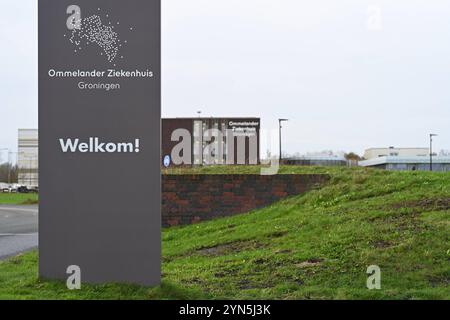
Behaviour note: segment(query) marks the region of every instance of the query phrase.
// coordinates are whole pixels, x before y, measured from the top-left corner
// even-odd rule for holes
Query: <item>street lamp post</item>
[[[433,154],[432,147],[433,137],[438,135],[436,134],[431,133],[430,135],[429,133],[430,141],[430,171],[433,171],[433,158],[432,160]]]
[[[282,140],[281,136],[282,122],[285,122],[289,120],[287,119],[278,119],[279,121],[279,161],[281,164],[282,156]]]

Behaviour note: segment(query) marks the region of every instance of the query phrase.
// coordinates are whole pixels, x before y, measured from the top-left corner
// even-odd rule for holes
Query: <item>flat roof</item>
[[[371,166],[387,164],[426,164],[430,162],[430,157],[426,156],[406,157],[396,156],[384,156],[362,161],[358,161],[360,166]],[[450,164],[450,157],[437,156],[433,156],[433,163],[447,164],[446,163]]]
[[[373,147],[371,148],[365,149],[366,151],[369,150],[373,150],[386,149],[390,150],[388,149],[406,150],[423,149],[429,150],[428,149],[430,148],[426,147],[391,147]]]
[[[311,160],[330,161],[346,161],[345,157],[341,156],[300,156],[298,157],[291,157],[281,159],[283,160]]]

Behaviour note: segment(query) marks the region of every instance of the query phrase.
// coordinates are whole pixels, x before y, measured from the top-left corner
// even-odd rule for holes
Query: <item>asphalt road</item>
[[[0,260],[37,247],[38,243],[38,206],[28,206],[0,205]]]

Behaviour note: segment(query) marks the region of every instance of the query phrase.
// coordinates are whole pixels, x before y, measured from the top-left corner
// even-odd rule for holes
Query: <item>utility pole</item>
[[[287,119],[278,119],[279,121],[279,161],[281,164],[282,156],[282,140],[281,136],[282,122],[286,122],[289,120]]]
[[[430,171],[433,171],[433,158],[432,160],[433,154],[432,147],[433,137],[438,135],[436,134],[431,133],[430,135],[429,133],[430,141]]]

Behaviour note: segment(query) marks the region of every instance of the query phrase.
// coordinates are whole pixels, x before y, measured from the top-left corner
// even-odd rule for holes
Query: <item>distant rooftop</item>
[[[367,148],[366,151],[369,150],[387,150],[391,149],[402,150],[415,150],[420,149],[427,150],[430,148],[426,147],[395,147],[392,146],[388,147],[375,147]]]
[[[422,156],[411,157],[391,156],[382,156],[384,157],[379,157],[367,160],[359,161],[359,166],[371,166],[387,164],[421,164],[430,162],[430,158]],[[438,164],[438,163],[442,164],[446,163],[450,164],[450,157],[440,156],[433,156],[433,163]]]
[[[346,160],[344,156],[335,155],[325,156],[312,156],[304,155],[306,156],[288,157],[283,157],[283,160],[318,160],[325,161],[330,160],[328,161],[335,160],[333,161],[340,160]]]

